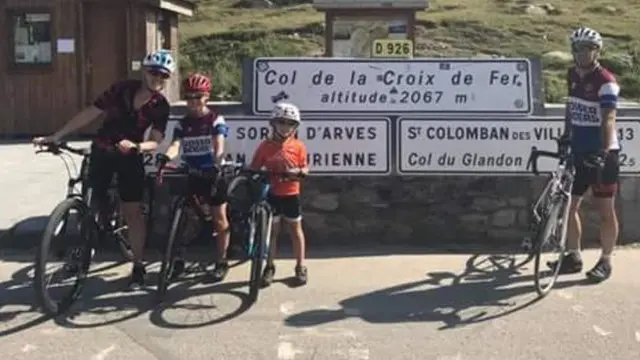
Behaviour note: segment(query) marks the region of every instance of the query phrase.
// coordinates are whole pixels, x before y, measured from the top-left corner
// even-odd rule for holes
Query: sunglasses
[[[290,120],[283,119],[279,119],[274,122],[281,125],[294,126],[298,125],[298,123],[294,121]]]
[[[598,48],[598,47],[592,44],[588,43],[577,43],[572,45],[572,51],[575,52],[591,51],[599,49]]]
[[[206,94],[198,93],[186,93],[188,94],[184,94],[183,97],[186,100],[192,100],[201,99]]]
[[[153,69],[151,69],[147,72],[152,76],[157,78],[161,78],[165,80],[169,78],[171,76],[159,70]]]

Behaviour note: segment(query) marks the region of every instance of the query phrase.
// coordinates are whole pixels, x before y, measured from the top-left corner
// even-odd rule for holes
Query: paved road
[[[30,231],[43,229],[46,222],[46,218],[55,206],[66,195],[66,183],[67,179],[65,166],[61,159],[50,154],[42,154],[36,155],[32,145],[24,142],[0,142],[0,149],[2,156],[2,167],[0,171],[3,175],[0,179],[3,204],[11,204],[0,208],[0,231],[8,229],[20,222],[20,231]],[[79,146],[85,146],[89,142],[74,142],[70,145]],[[80,158],[75,156],[76,166],[80,166]]]
[[[264,291],[256,304],[249,308],[245,300],[248,266],[234,268],[226,284],[180,284],[171,289],[167,306],[152,308],[149,294],[143,291],[130,293],[118,292],[123,282],[118,280],[129,268],[105,262],[96,265],[103,268],[90,282],[85,299],[72,310],[73,318],[56,322],[44,320],[32,308],[32,292],[29,281],[31,269],[24,254],[0,255],[0,292],[0,359],[63,359],[155,359],[330,360],[407,359],[430,360],[579,360],[630,360],[640,358],[640,279],[637,275],[640,251],[626,248],[615,255],[615,272],[611,281],[598,285],[586,285],[580,275],[563,277],[558,288],[546,298],[536,302],[531,286],[531,263],[519,269],[511,267],[506,257],[482,255],[399,255],[328,258],[319,256],[309,261],[311,283],[303,288],[292,288],[281,282]],[[289,276],[293,266],[291,260],[283,260],[279,266],[280,276]],[[589,252],[584,256],[589,266],[595,260],[597,252]]]

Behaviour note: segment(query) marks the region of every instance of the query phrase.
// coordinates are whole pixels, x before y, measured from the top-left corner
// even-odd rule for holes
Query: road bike
[[[206,218],[211,214],[205,214],[202,204],[205,200],[196,194],[187,186],[183,192],[179,193],[173,204],[169,233],[165,247],[160,272],[158,276],[157,300],[162,301],[173,277],[175,261],[178,255],[183,254],[187,245],[191,243],[195,234],[201,231],[189,231],[189,229],[202,229]],[[217,190],[217,181],[225,181],[225,174],[235,174],[236,170],[242,167],[242,163],[226,163],[221,166],[207,171],[196,169],[184,164],[177,166],[166,164],[162,165],[156,173],[156,184],[160,185],[166,175],[184,178],[195,177],[210,182],[212,191]],[[194,217],[197,224],[192,224]]]
[[[552,289],[558,277],[566,247],[567,226],[572,187],[575,174],[575,169],[569,147],[558,140],[558,152],[539,150],[533,146],[527,165],[535,175],[539,175],[537,163],[540,156],[559,160],[556,169],[549,175],[549,179],[539,197],[532,207],[532,219],[530,225],[530,232],[534,237],[525,239],[522,246],[535,258],[534,265],[534,283],[537,293],[542,297],[546,296]],[[555,252],[556,266],[547,268],[547,264],[542,263],[542,257],[549,251]],[[549,281],[545,286],[543,281],[548,271]]]
[[[45,313],[51,316],[56,316],[67,311],[80,296],[89,271],[90,264],[97,248],[107,245],[116,245],[126,260],[131,260],[133,256],[130,246],[126,238],[127,227],[120,211],[118,196],[115,185],[117,180],[115,175],[108,190],[107,202],[99,205],[92,196],[92,189],[88,185],[90,154],[90,148],[75,148],[65,143],[45,145],[35,153],[50,153],[59,157],[63,160],[68,176],[66,198],[57,205],[50,215],[40,243],[35,262],[35,284],[37,301]],[[50,276],[46,275],[47,263],[50,253],[52,253],[56,263],[64,262],[61,273],[63,284],[61,288],[49,289],[49,283],[55,273]],[[71,154],[83,157],[79,171]],[[52,293],[59,295],[60,299],[56,300]]]

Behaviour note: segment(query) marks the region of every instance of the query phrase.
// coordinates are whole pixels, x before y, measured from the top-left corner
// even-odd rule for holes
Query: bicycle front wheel
[[[36,298],[43,311],[49,316],[56,316],[67,311],[79,297],[88,273],[98,234],[96,225],[88,206],[81,200],[77,198],[69,198],[60,203],[52,212],[42,237],[39,249],[36,256],[34,285],[36,292]],[[61,267],[51,275],[47,275],[48,265]],[[51,281],[59,276],[62,281],[58,286],[51,286]],[[52,253],[54,259],[49,260]]]
[[[566,213],[568,205],[566,201],[558,197],[552,201],[547,215],[542,222],[537,234],[535,253],[534,278],[535,286],[536,290],[541,297],[546,296],[551,290],[555,284],[562,264],[563,257],[566,247],[566,230],[567,226],[566,222],[567,218]],[[547,262],[556,264],[552,267],[548,267]]]
[[[256,210],[255,214],[251,222],[249,234],[250,254],[251,263],[249,289],[249,297],[252,303],[256,301],[262,284],[261,277],[267,251],[267,245],[270,234],[270,218],[268,210],[264,206],[259,206]]]
[[[160,303],[163,300],[171,280],[170,277],[172,272],[174,259],[175,259],[176,247],[177,242],[176,241],[177,236],[181,236],[183,231],[186,218],[184,215],[184,205],[183,201],[176,202],[176,205],[173,214],[173,218],[166,245],[160,272],[158,276],[157,299]]]

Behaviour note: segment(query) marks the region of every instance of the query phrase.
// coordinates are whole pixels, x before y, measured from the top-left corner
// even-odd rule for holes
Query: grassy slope
[[[593,0],[557,0],[551,4],[558,10],[556,15],[527,15],[514,8],[527,1],[517,0],[434,0],[430,10],[418,14],[419,22],[416,48],[419,56],[473,56],[487,54],[493,55],[538,57],[550,51],[566,51],[568,46],[567,38],[570,30],[578,26],[586,25],[597,29],[604,35],[607,63],[619,76],[625,98],[640,98],[640,64],[636,63],[636,50],[640,50],[640,34],[636,25],[640,15],[640,0],[603,1]],[[275,9],[233,9],[233,0],[203,0],[196,18],[184,20],[181,25],[183,64],[186,70],[201,69],[214,74],[217,86],[216,93],[221,98],[237,98],[239,93],[240,61],[245,56],[287,56],[315,54],[322,50],[323,15],[307,4]],[[561,78],[566,65],[556,60],[549,60],[544,62],[548,101],[559,101],[565,91]],[[614,13],[601,9],[609,5],[618,10]]]

